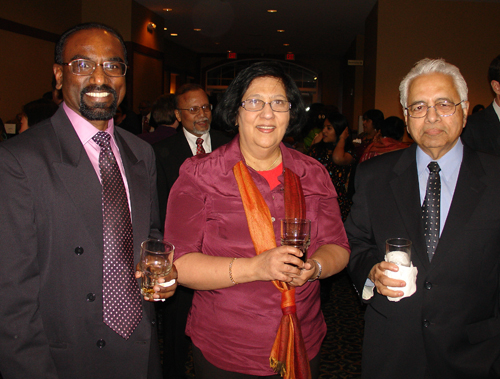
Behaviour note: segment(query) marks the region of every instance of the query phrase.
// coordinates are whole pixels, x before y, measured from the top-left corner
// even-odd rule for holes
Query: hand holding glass
[[[165,277],[169,274],[172,268],[174,251],[174,246],[170,243],[162,240],[152,239],[148,239],[141,243],[141,252],[140,265],[142,273],[141,294],[147,297],[151,297],[154,293],[153,287],[158,284],[158,279]]]
[[[301,258],[305,263],[307,259],[307,250],[310,244],[311,221],[307,219],[299,219],[296,218],[292,219],[281,219],[281,242],[282,246],[286,245],[295,247],[303,252],[303,256]]]
[[[410,240],[403,238],[392,238],[386,240],[386,261],[396,264],[399,266],[411,267],[411,246],[412,242]]]

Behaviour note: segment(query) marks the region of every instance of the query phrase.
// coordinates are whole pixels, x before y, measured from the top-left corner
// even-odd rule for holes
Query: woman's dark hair
[[[383,137],[389,137],[394,139],[400,141],[404,134],[405,123],[401,118],[394,116],[390,116],[384,120],[381,124],[380,130]]]
[[[63,53],[68,37],[77,32],[83,30],[100,29],[104,30],[108,32],[119,40],[123,48],[125,64],[128,64],[127,59],[127,52],[125,44],[122,37],[117,31],[110,27],[104,24],[98,23],[83,23],[75,26],[63,33],[56,44],[55,49],[55,63],[60,64],[64,63],[63,60]]]
[[[380,128],[381,123],[384,119],[384,115],[383,112],[377,109],[373,109],[366,111],[363,115],[363,119],[368,119],[372,121],[374,129],[378,131]]]
[[[58,110],[58,106],[51,100],[48,100],[43,98],[28,103],[24,105],[22,111],[26,115],[28,122],[28,126],[31,127],[36,124],[48,118],[52,117],[54,113]]]
[[[271,61],[264,61],[255,63],[241,71],[231,83],[224,94],[215,111],[214,117],[214,121],[223,128],[232,132],[237,132],[236,120],[243,96],[254,79],[262,77],[270,77],[278,79],[282,82],[286,93],[287,99],[291,104],[290,115],[290,119],[286,134],[289,135],[294,135],[298,133],[305,122],[306,118],[306,114],[302,96],[293,79],[287,74],[279,63]]]
[[[333,127],[335,131],[337,142],[340,136],[349,125],[347,118],[343,115],[334,109],[328,109],[325,113],[325,120],[328,120]],[[345,142],[345,151],[349,150],[352,146],[352,140],[350,132],[348,137]]]

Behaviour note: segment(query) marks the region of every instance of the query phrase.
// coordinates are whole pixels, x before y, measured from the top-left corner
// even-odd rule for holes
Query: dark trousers
[[[192,302],[194,291],[188,288],[182,286],[178,286],[175,294],[164,302],[159,304],[158,313],[161,318],[161,326],[163,341],[163,379],[181,379],[186,378],[186,363],[188,356],[191,340],[185,333],[186,324],[188,315]]]
[[[282,379],[280,375],[264,376],[258,376],[245,374],[223,370],[213,365],[205,359],[200,349],[193,345],[193,355],[196,379],[252,379]],[[312,379],[319,379],[320,353],[310,361],[310,364]]]

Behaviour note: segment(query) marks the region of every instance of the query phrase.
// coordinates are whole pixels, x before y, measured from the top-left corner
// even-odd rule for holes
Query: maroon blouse
[[[237,184],[231,168],[242,158],[238,135],[233,141],[209,154],[188,159],[181,167],[180,174],[169,195],[164,238],[175,245],[175,259],[191,252],[201,252],[207,255],[233,257],[253,257],[255,254]],[[281,294],[271,282],[256,281],[219,290],[196,291],[185,331],[209,362],[224,370],[262,376],[275,374],[269,366],[269,357],[282,314],[280,306]],[[323,166],[314,159],[280,144],[284,164],[300,177],[306,201],[307,217],[312,221],[311,241],[308,256],[312,255],[316,249],[325,244],[336,244],[350,251],[340,214],[336,193],[329,176]],[[319,352],[327,328],[320,308],[319,281],[314,281],[296,289],[297,311],[309,359],[314,358]],[[280,246],[280,219],[285,217],[283,175],[279,177],[280,184],[271,191],[265,178],[249,167],[253,179],[270,209],[273,220],[277,245]]]

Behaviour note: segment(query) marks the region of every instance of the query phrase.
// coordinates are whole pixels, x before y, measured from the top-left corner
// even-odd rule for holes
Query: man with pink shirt
[[[141,298],[134,266],[138,263],[141,242],[151,236],[160,238],[154,153],[150,145],[129,133],[114,126],[113,117],[125,94],[125,76],[127,69],[126,49],[122,39],[113,29],[101,24],[81,24],[65,32],[56,45],[54,71],[58,89],[62,89],[64,101],[54,116],[0,147],[0,184],[2,240],[0,250],[0,372],[4,379],[15,378],[161,378],[154,309],[150,301],[168,298],[175,292],[176,284],[166,288],[158,286],[152,299]],[[174,269],[170,279],[177,277]]]

